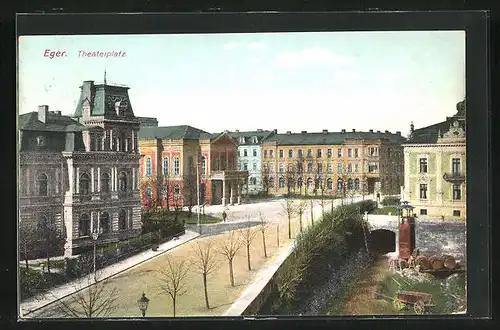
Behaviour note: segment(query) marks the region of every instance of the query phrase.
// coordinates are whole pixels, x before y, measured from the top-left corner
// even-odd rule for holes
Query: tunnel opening
[[[370,248],[372,253],[379,254],[383,254],[396,251],[396,236],[395,232],[388,230],[382,229],[378,229],[370,232],[369,239]]]

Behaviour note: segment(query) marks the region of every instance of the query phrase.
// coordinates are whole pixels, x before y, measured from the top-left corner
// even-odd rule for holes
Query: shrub
[[[372,213],[376,208],[377,210],[377,205],[375,201],[369,200],[364,200],[350,205],[348,206],[354,205],[358,207],[360,212],[360,214],[364,214],[365,212]]]
[[[20,290],[21,300],[25,299],[37,294],[45,291],[52,286],[60,284],[64,282],[64,275],[55,273],[48,274],[44,274],[37,270],[31,269],[22,268],[20,271]]]
[[[399,197],[391,196],[387,196],[385,197],[384,197],[381,203],[382,205],[387,206],[395,206],[399,205],[400,201],[400,199]]]

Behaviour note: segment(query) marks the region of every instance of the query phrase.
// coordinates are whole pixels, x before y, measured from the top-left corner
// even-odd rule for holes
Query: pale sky
[[[291,131],[319,132],[323,129],[338,131],[342,129],[400,131],[406,136],[411,120],[417,128],[440,122],[456,112],[455,105],[465,97],[465,31],[400,31],[394,32],[331,32],[228,34],[140,35],[47,36],[22,36],[19,40],[19,113],[36,111],[38,105],[47,104],[50,110],[59,110],[68,115],[74,112],[80,93],[79,87],[84,80],[102,81],[106,68],[108,85],[114,82],[128,86],[132,106],[136,116],[157,117],[161,126],[178,125],[189,125],[211,132],[234,130],[276,129],[280,132]],[[78,51],[126,52],[126,57],[78,57]],[[67,56],[59,58],[43,57],[46,49],[66,52]]]

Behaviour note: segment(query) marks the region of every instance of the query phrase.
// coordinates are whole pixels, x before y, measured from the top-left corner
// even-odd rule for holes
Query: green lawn
[[[185,220],[186,225],[187,224],[198,224],[197,216],[197,212],[193,212],[190,218],[187,211],[181,211],[179,214],[179,220],[181,221]],[[221,222],[222,220],[221,218],[213,217],[214,216],[200,214],[200,222],[203,224],[211,224]]]
[[[398,214],[398,210],[397,207],[391,206],[385,206],[387,207],[379,208],[375,209],[371,214],[380,215],[388,215],[390,212],[391,214],[392,215],[396,215]]]

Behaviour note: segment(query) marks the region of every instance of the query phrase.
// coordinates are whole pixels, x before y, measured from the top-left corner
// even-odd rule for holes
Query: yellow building
[[[403,198],[415,207],[415,211],[418,215],[439,218],[444,217],[466,218],[466,125],[465,121],[466,111],[465,99],[457,104],[457,112],[453,117],[449,117],[444,121],[430,126],[415,130],[412,123],[408,140],[404,147],[404,168],[405,178]]]
[[[317,194],[336,195],[399,194],[403,181],[403,157],[401,143],[405,141],[400,132],[393,133],[376,131],[362,132],[351,131],[331,132],[324,130],[320,133],[308,133],[304,131],[299,133],[273,134],[264,140],[262,151],[262,170],[263,190],[271,195],[290,194]]]

